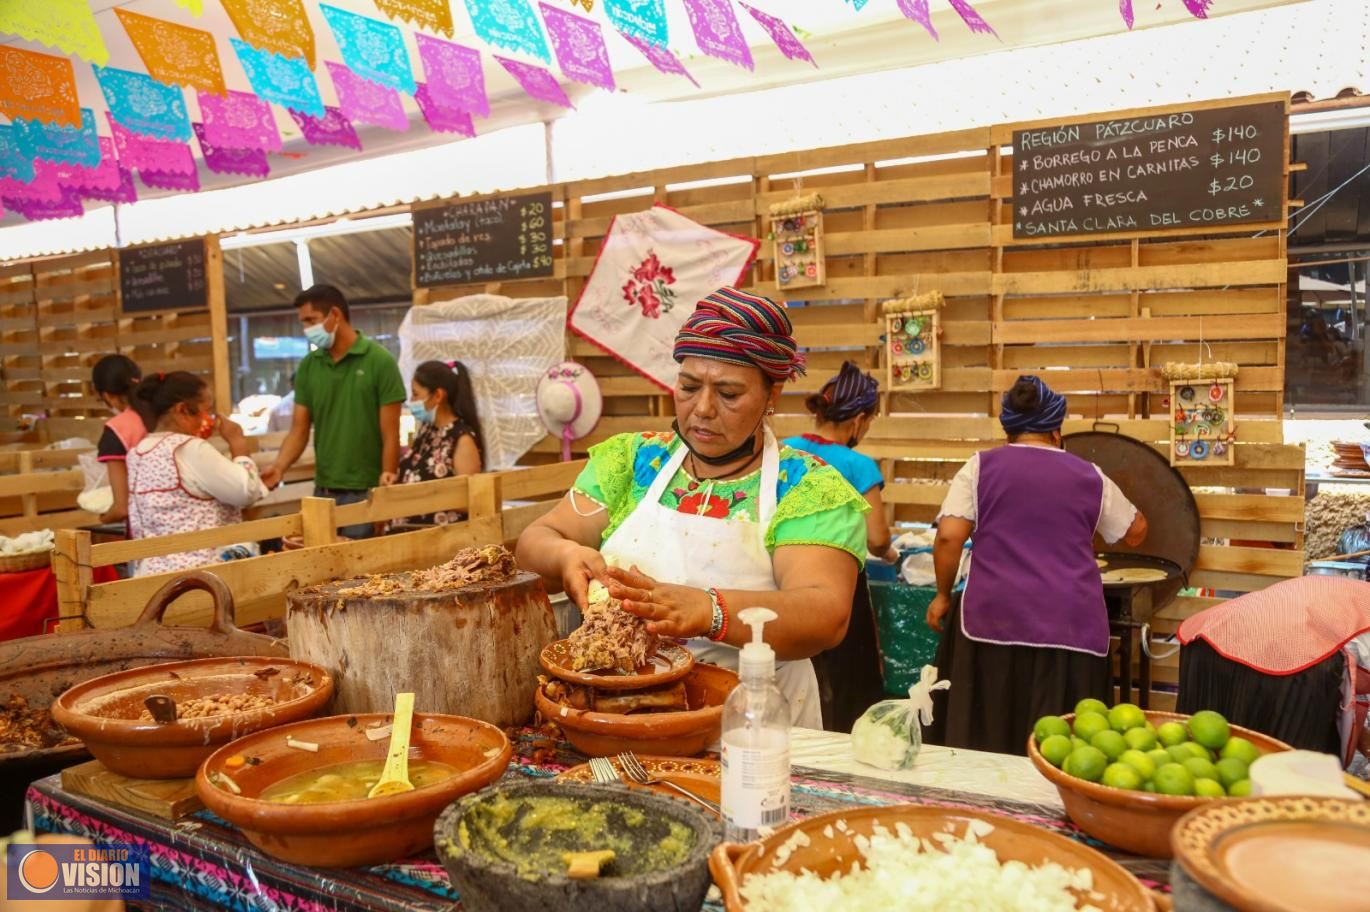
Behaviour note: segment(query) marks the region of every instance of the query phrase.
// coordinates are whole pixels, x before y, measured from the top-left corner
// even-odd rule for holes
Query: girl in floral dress
[[[400,461],[398,484],[429,481],[482,472],[484,444],[469,372],[461,362],[426,361],[418,366],[412,379],[409,409],[419,423],[419,429],[408,451]],[[440,511],[432,514],[393,521],[391,529],[418,524],[446,524],[466,519],[463,511]]]

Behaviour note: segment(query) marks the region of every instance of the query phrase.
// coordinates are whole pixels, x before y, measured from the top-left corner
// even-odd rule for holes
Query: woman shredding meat
[[[675,431],[618,435],[590,449],[590,462],[564,500],[521,534],[517,551],[519,563],[565,591],[585,611],[590,581],[600,577],[625,610],[647,621],[652,634],[686,639],[697,658],[734,668],[749,631],[737,620],[737,612],[752,605],[772,608],[780,618],[766,626],[766,636],[781,661],[777,681],[790,702],[792,724],[815,729],[823,726],[811,657],[840,643],[846,631],[859,566],[866,553],[865,501],[837,471],[804,452],[779,445],[766,422],[786,382],[803,369],[784,305],[725,286],[702,300],[676,337],[673,355],[681,367],[674,393]]]
[[[1024,376],[1002,398],[1000,418],[1009,445],[973,455],[955,476],[938,518],[934,555],[938,592],[926,615],[930,627],[945,632],[935,661],[952,685],[929,733],[929,740],[950,746],[1005,753],[1024,753],[1026,736],[1039,716],[1069,712],[1080,699],[1091,696],[1109,701],[1109,621],[1093,545],[1096,532],[1106,541],[1140,545],[1147,533],[1146,519],[1098,467],[1061,449],[1061,427],[1067,414],[1066,400],[1036,377]],[[973,535],[972,565],[958,611],[950,597],[965,543]]]

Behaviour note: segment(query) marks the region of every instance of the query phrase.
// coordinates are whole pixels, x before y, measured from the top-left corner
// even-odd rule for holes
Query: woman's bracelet
[[[724,640],[727,634],[729,623],[726,600],[718,590],[711,588],[706,591],[711,601],[713,612],[711,625],[707,635],[708,639],[717,642]]]

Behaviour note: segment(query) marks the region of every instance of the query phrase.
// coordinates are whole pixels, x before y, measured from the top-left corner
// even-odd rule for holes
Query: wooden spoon
[[[373,798],[415,790],[408,777],[408,752],[410,744],[414,697],[414,693],[398,693],[396,697],[391,736],[387,758],[381,778],[370,791],[368,797]]]

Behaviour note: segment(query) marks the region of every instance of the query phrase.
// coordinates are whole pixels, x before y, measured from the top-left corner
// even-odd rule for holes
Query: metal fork
[[[601,784],[623,784],[619,774],[609,759],[600,757],[596,757],[589,760],[590,771],[594,782]]]
[[[662,778],[653,778],[633,752],[620,753],[617,758],[625,776],[633,782],[640,785],[664,785],[676,791],[685,797],[703,806],[716,814],[721,814],[720,806],[697,795],[672,781]]]

